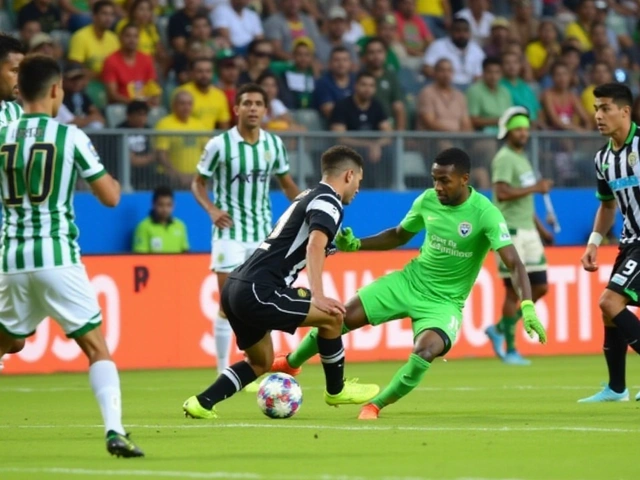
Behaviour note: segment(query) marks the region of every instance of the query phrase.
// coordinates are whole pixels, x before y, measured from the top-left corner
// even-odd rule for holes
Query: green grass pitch
[[[521,479],[526,480],[637,479],[637,466],[640,402],[632,401],[639,388],[631,390],[631,402],[588,405],[575,403],[578,398],[594,393],[606,375],[602,357],[535,358],[532,367],[507,367],[494,360],[466,360],[436,361],[420,387],[401,402],[384,410],[379,421],[357,421],[357,406],[327,407],[322,400],[323,375],[320,365],[309,365],[299,378],[305,396],[300,412],[290,420],[270,420],[259,412],[254,395],[242,392],[219,406],[220,420],[207,422],[184,419],[180,408],[184,399],[206,387],[215,376],[212,370],[124,372],[122,377],[125,423],[147,455],[144,459],[115,459],[106,454],[99,414],[84,374],[0,377],[0,480],[109,479],[352,480]],[[385,385],[400,363],[347,364],[347,374]],[[629,356],[630,384],[639,384],[636,356]]]

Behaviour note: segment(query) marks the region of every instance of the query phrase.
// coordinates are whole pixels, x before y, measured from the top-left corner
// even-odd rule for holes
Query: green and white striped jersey
[[[11,273],[67,266],[80,263],[80,250],[76,240],[80,232],[74,223],[73,194],[78,173],[86,181],[91,182],[103,176],[106,172],[94,147],[87,135],[76,127],[63,125],[46,115],[38,114],[23,114],[22,118],[0,129],[0,193],[2,197],[3,215],[0,252],[2,263],[2,272]]]
[[[258,142],[252,145],[245,141],[235,127],[222,134],[214,137],[207,143],[197,168],[200,175],[213,179],[214,201],[217,207],[229,214],[233,221],[233,227],[226,229],[213,228],[213,239],[229,239],[244,242],[259,242],[265,239],[271,230],[272,214],[269,193],[271,174],[284,175],[289,172],[289,162],[286,149],[281,138],[261,129]]]
[[[0,127],[6,126],[11,122],[19,119],[23,114],[23,110],[21,106],[14,102],[0,101]]]

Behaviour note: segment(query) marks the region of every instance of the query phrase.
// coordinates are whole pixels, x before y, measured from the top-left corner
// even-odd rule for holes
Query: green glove
[[[534,303],[530,300],[525,300],[521,302],[521,307],[524,327],[529,337],[533,338],[533,332],[537,333],[540,343],[545,344],[547,339],[545,329],[538,318],[535,310]]]
[[[334,241],[336,246],[340,251],[345,252],[354,252],[359,250],[361,246],[361,243],[359,239],[355,237],[351,228],[347,228],[338,232],[336,236]]]

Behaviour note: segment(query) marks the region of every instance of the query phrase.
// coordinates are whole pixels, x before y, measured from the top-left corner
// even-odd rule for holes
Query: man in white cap
[[[537,180],[537,176],[525,152],[530,133],[530,120],[528,110],[522,107],[510,107],[499,119],[499,130],[497,138],[506,142],[492,161],[493,202],[502,213],[507,223],[515,247],[526,268],[532,289],[532,298],[535,302],[546,294],[548,289],[546,260],[543,243],[552,243],[553,236],[536,216],[533,193],[548,193],[553,182],[545,179]],[[504,282],[506,293],[500,322],[486,329],[486,333],[491,341],[495,353],[504,363],[512,365],[529,365],[530,361],[523,358],[516,349],[515,340],[515,327],[521,315],[519,308],[519,299],[506,267],[499,261],[499,273]]]

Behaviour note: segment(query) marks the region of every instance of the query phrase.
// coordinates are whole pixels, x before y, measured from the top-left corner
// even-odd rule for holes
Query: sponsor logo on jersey
[[[263,182],[268,182],[269,178],[268,172],[264,170],[259,170],[257,169],[247,173],[238,173],[231,179],[231,183],[233,183],[237,180],[242,183]]]
[[[307,298],[308,296],[308,291],[302,288],[299,288],[297,291],[298,296],[301,298]]]
[[[472,225],[467,222],[463,222],[459,224],[458,228],[459,234],[463,237],[467,237],[472,231]]]
[[[511,235],[510,234],[509,229],[506,223],[501,223],[499,224],[500,232],[500,240],[503,241],[507,241],[511,239]]]
[[[638,162],[638,154],[635,152],[631,152],[628,157],[628,163],[630,167],[634,167]]]
[[[628,279],[627,277],[620,274],[616,274],[611,278],[611,282],[617,284],[621,286],[624,286]]]
[[[626,177],[613,180],[608,182],[610,187],[614,192],[622,190],[628,188],[636,187],[640,185],[640,180],[635,175],[630,177]]]

